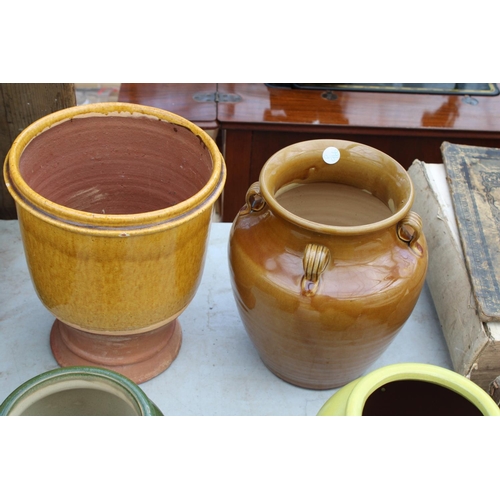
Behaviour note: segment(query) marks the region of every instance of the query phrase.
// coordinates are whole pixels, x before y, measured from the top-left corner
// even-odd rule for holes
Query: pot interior
[[[22,396],[14,406],[9,415],[26,416],[138,416],[142,414],[141,410],[132,396],[120,386],[96,379],[97,380],[75,380],[53,381],[38,387]]]
[[[388,383],[379,388],[370,395],[365,403],[362,415],[367,416],[483,416],[482,412],[471,402],[463,396],[452,390],[440,385],[424,381],[414,380],[401,380]]]
[[[392,212],[386,204],[366,191],[354,187],[336,183],[323,182],[298,185],[288,190],[283,190],[275,196],[281,206],[290,212],[302,218],[313,222],[335,226],[359,226],[378,222],[391,216]]]
[[[412,197],[411,181],[405,170],[392,158],[380,151],[362,144],[345,141],[317,140],[300,143],[284,149],[276,154],[266,163],[261,176],[261,183],[266,185],[270,195],[285,209],[295,215],[312,222],[334,226],[357,226],[370,224],[385,220],[407,206]],[[329,162],[326,153],[335,151],[335,163]]]
[[[208,182],[212,172],[212,161],[210,153],[202,139],[185,127],[145,116],[83,115],[56,125],[42,132],[29,143],[22,153],[19,167],[20,173],[30,188],[46,199],[69,208],[96,214],[136,214],[164,209],[185,201],[201,190]]]

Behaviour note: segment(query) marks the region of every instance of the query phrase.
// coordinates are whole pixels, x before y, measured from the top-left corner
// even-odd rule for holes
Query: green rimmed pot
[[[24,383],[12,392],[0,406],[0,416],[163,416],[161,411],[134,382],[120,374],[104,368],[79,366],[55,369],[36,376]]]
[[[500,409],[490,396],[477,385],[462,375],[447,369],[429,364],[413,363],[400,363],[383,367],[353,381],[339,390],[323,405],[318,414],[320,416],[463,416],[500,416]]]

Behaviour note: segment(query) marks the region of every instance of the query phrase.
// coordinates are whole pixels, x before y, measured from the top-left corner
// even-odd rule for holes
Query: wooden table
[[[217,104],[213,101],[207,101],[195,100],[194,95],[208,94],[216,92],[217,84],[213,83],[201,84],[164,84],[160,83],[148,84],[141,84],[121,83],[118,100],[122,102],[127,102],[156,107],[162,109],[167,110],[184,117],[207,131],[212,131],[218,129],[217,118]]]
[[[440,148],[443,141],[456,143],[500,148],[500,96],[475,96],[471,98],[459,95],[416,94],[348,91],[327,92],[319,90],[273,88],[259,83],[219,83],[215,84],[122,84],[119,98],[126,101],[152,105],[178,113],[206,129],[218,129],[217,142],[226,159],[228,175],[223,197],[222,221],[231,221],[244,203],[245,194],[250,184],[256,180],[265,161],[278,150],[293,143],[318,138],[336,138],[356,141],[378,148],[396,159],[407,169],[415,159],[430,163],[442,163]],[[213,92],[214,100],[207,102],[196,101],[193,96],[200,92]]]

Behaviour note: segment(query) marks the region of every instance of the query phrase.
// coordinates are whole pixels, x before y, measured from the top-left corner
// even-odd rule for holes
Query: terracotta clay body
[[[242,321],[262,360],[271,371],[288,382],[307,388],[324,389],[342,386],[360,376],[385,350],[411,314],[424,283],[427,266],[427,250],[419,216],[410,211],[414,196],[411,182],[406,172],[398,163],[381,152],[363,145],[344,141],[318,140],[295,144],[280,151],[270,158],[261,171],[259,182],[249,188],[246,204],[234,220],[229,243],[229,258],[233,290]],[[324,160],[324,152],[331,147],[338,155],[332,164]]]
[[[177,355],[181,342],[181,329],[177,319],[193,298],[201,278],[213,206],[221,192],[225,181],[225,167],[221,154],[210,137],[192,123],[178,116],[159,109],[122,103],[105,103],[71,108],[48,116],[26,128],[15,141],[5,164],[6,182],[15,199],[27,261],[35,288],[42,302],[57,318],[51,333],[51,346],[56,359],[62,366],[77,365],[105,366],[121,373],[138,383],[149,379],[166,369]]]

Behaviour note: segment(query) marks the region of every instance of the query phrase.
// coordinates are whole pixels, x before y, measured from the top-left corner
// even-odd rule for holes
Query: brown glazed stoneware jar
[[[199,127],[179,116],[156,108],[123,103],[101,103],[69,108],[49,115],[27,127],[14,142],[5,163],[4,172],[7,186],[15,200],[27,262],[35,289],[42,302],[57,318],[52,328],[50,340],[53,354],[61,366],[96,366],[111,369],[139,383],[154,377],[166,369],[178,355],[182,334],[177,318],[186,308],[196,292],[202,274],[213,207],[223,188],[226,174],[223,158],[213,140]]]
[[[414,192],[410,178],[402,166],[382,152],[362,144],[338,140],[314,140],[294,144],[279,151],[266,162],[256,183],[247,192],[246,203],[233,222],[229,244],[229,261],[233,291],[242,321],[263,362],[272,372],[286,381],[305,388],[328,389],[342,386],[360,376],[385,350],[411,314],[424,284],[427,267],[427,250],[420,217],[411,210]]]

